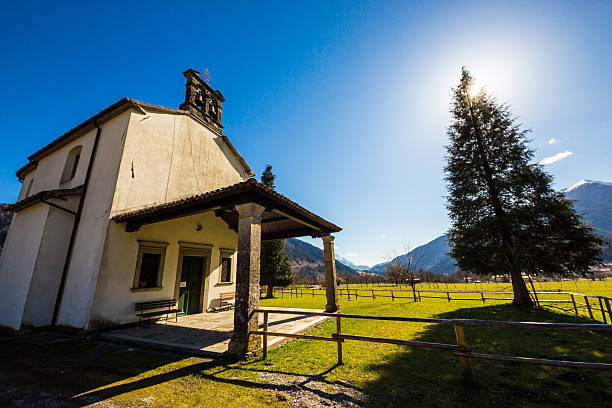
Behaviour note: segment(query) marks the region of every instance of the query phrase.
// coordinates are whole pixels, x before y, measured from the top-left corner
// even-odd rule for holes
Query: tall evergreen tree
[[[261,246],[260,269],[260,285],[267,285],[267,290],[266,297],[273,298],[273,290],[274,286],[286,286],[293,283],[293,276],[291,267],[288,256],[284,251],[285,244],[285,240],[281,239],[279,240],[263,241]],[[275,188],[275,176],[272,172],[272,166],[267,164],[261,176],[262,184],[273,189]]]
[[[506,104],[500,104],[482,90],[473,93],[474,80],[464,68],[459,85],[453,90],[452,121],[447,133],[450,139],[447,152],[446,178],[449,190],[448,207],[452,224],[449,233],[450,252],[462,270],[477,274],[505,274],[511,276],[515,305],[533,306],[522,273],[540,275],[568,275],[574,273],[586,273],[590,267],[600,262],[602,239],[577,215],[572,202],[551,188],[552,178],[543,171],[542,166],[532,163],[533,151],[527,147],[526,130],[522,130]]]

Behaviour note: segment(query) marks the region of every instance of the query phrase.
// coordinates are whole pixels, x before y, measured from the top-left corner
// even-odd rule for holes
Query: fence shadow
[[[612,378],[609,371],[561,368],[476,360],[470,360],[475,383],[472,387],[463,384],[459,360],[452,352],[426,349],[404,348],[383,363],[369,366],[368,369],[378,373],[377,378],[366,385],[366,390],[376,406],[376,401],[386,401],[380,406],[391,407],[490,407],[519,406],[523,407],[550,406],[605,406],[612,401]],[[504,355],[575,361],[608,362],[612,361],[612,334],[601,332],[569,331],[547,331],[507,328],[479,327],[465,327],[467,342],[474,352]],[[565,315],[549,310],[539,310],[537,317],[534,311],[521,310],[508,304],[464,308],[439,314],[434,317],[446,319],[466,319],[592,323],[589,319]],[[431,325],[425,327],[421,335],[413,340],[456,344],[453,328],[448,325]]]

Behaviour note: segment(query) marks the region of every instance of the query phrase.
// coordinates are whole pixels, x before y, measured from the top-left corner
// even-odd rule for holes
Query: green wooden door
[[[179,291],[178,308],[186,314],[190,314],[199,313],[201,296],[202,280],[204,265],[204,258],[197,256],[184,256],[182,259],[182,267]]]

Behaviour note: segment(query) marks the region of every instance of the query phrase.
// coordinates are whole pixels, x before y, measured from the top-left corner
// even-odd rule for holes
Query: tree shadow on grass
[[[463,385],[459,359],[450,351],[414,348],[403,348],[383,363],[369,366],[368,369],[378,373],[380,377],[364,386],[373,405],[384,407],[549,407],[570,406],[597,407],[610,406],[612,399],[612,377],[609,370],[574,369],[470,359],[474,380],[473,386]],[[608,332],[580,331],[550,331],[507,328],[464,327],[467,342],[473,352],[503,355],[574,361],[612,362],[612,335]],[[464,308],[434,316],[445,319],[466,319],[594,323],[592,321],[548,310],[539,310],[537,317],[534,311],[522,310],[509,304]],[[415,340],[429,342],[457,344],[452,325],[426,325],[421,334]]]

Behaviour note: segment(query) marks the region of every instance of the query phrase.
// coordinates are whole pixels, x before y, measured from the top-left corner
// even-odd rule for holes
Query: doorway
[[[203,274],[206,263],[206,258],[202,256],[182,256],[182,264],[178,298],[178,309],[187,315],[201,312],[203,281]]]

